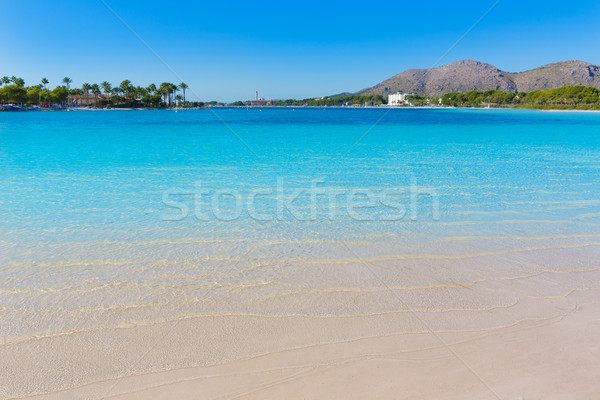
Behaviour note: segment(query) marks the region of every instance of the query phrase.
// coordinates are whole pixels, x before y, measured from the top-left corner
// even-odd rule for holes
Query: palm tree
[[[182,89],[183,93],[183,102],[185,108],[186,101],[185,96],[185,92],[188,87],[188,85],[182,82],[179,87]]]
[[[3,76],[5,77],[0,78],[0,84],[3,85],[8,85],[6,84],[10,83],[10,79],[6,76]],[[3,104],[3,102],[1,98],[0,100],[0,104]]]
[[[108,81],[103,81],[101,84],[103,90],[105,95],[107,96],[107,105],[109,104],[108,102],[110,101],[110,97],[112,86]]]
[[[132,106],[134,106],[136,103],[138,97],[140,97],[140,88],[132,85],[130,85],[128,95],[129,98]]]
[[[143,97],[147,95],[148,95],[148,89],[140,86],[139,85],[136,89],[138,97]]]
[[[147,89],[150,94],[154,94],[156,92],[156,88],[155,84],[151,83],[153,84],[150,84],[147,88]]]
[[[137,105],[139,99],[140,104],[142,103],[142,99],[144,96],[144,92],[146,92],[146,89],[140,86],[135,86],[134,88],[133,86],[134,98],[135,104]]]
[[[119,89],[123,94],[124,95],[128,96],[130,94],[131,90],[131,83],[129,80],[125,80],[121,82],[119,86]]]
[[[178,86],[174,84],[170,84],[170,87],[173,98],[176,98],[176,95],[178,90]]]
[[[70,104],[70,83],[72,83],[72,80],[68,77],[64,77],[62,81],[66,85],[68,93],[68,104]]]
[[[86,101],[87,99],[87,95],[89,95],[89,91],[91,90],[91,85],[89,83],[85,83],[82,85],[82,89],[84,93],[86,96]],[[87,102],[87,105],[89,105],[89,102]]]
[[[100,88],[98,84],[94,84],[91,86],[91,90],[94,95],[95,99],[95,106],[97,109],[98,97],[98,96],[101,92]]]
[[[143,99],[148,95],[148,89],[140,86],[137,86],[135,89],[137,98],[140,99],[141,103],[143,103]]]
[[[133,87],[130,80],[125,80],[120,83],[119,88],[120,92],[127,98],[131,101],[131,96],[134,88]]]
[[[170,107],[172,102],[171,101],[174,96],[177,86],[171,83],[164,82],[160,85],[159,92],[163,97],[164,103],[169,107]]]
[[[169,83],[163,82],[160,86],[158,90],[159,94],[161,94],[163,98],[163,102],[168,106],[170,105],[170,88]],[[169,98],[169,101],[167,101],[167,98]]]
[[[126,93],[128,90],[131,83],[131,81],[129,80],[125,80],[120,83],[119,88],[121,92]]]
[[[45,77],[43,79],[42,77],[41,83],[44,87],[46,91],[46,103],[48,103],[48,91],[47,86],[49,82]]]
[[[183,98],[181,95],[176,95],[176,97],[175,97],[177,101],[178,104],[181,105],[181,102]]]
[[[119,91],[120,93],[119,87],[114,87],[112,91],[113,91],[113,93],[116,97],[116,103],[118,104],[116,104],[118,107],[119,103]]]

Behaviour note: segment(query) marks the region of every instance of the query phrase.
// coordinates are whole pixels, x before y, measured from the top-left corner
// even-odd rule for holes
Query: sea
[[[507,325],[523,317],[524,312],[510,312],[525,300],[566,296],[573,291],[600,285],[600,113],[478,109],[298,108],[264,108],[190,110],[29,112],[0,114],[0,346],[78,332],[144,325],[205,315],[342,316],[373,315],[401,310],[442,311],[504,310],[493,318],[476,320],[478,325]],[[546,317],[557,311],[546,305],[528,308],[530,317]],[[444,323],[465,330],[472,321],[467,317]]]

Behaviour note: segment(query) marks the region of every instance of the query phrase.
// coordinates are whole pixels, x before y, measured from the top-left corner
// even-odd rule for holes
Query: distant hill
[[[347,92],[337,94],[328,96],[326,97],[332,98],[339,97],[343,97],[352,95],[355,93]]]
[[[519,91],[528,92],[535,90],[545,90],[552,89],[563,86],[572,86],[576,85],[593,86],[600,89],[600,66],[580,61],[564,61],[543,66],[538,68],[523,72],[514,74],[508,74],[516,84]]]
[[[535,90],[546,90],[568,85],[582,85],[600,88],[600,66],[578,61],[566,61],[547,65],[520,73],[507,73],[492,65],[472,60],[463,60],[432,69],[410,69],[399,74],[370,88],[359,91],[357,94],[380,94],[385,95],[399,91],[428,96],[439,96],[451,92],[467,92],[471,90],[502,90],[508,92],[529,92]]]

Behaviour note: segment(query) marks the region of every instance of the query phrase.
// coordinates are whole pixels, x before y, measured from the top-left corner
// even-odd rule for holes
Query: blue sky
[[[84,82],[95,83],[107,80],[114,84],[128,78],[137,86],[166,81],[177,83],[181,76],[189,86],[188,99],[228,101],[253,98],[255,89],[265,98],[306,98],[359,90],[377,83],[409,68],[430,68],[497,0],[461,1],[379,1],[375,2],[357,1],[334,2],[318,1],[287,2],[283,1],[235,1],[221,2],[175,1],[127,1],[105,0],[165,61],[177,75],[158,60],[107,8],[100,0],[61,0],[2,1],[0,76],[22,76],[29,85],[46,76],[55,87],[65,75],[71,77],[78,87]],[[502,0],[439,64],[443,64],[467,58],[490,63],[506,71],[515,72],[562,60],[575,59],[600,64],[599,28],[600,2],[580,1],[546,1]]]

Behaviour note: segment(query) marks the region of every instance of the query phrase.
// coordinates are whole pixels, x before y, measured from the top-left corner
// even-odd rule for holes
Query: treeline
[[[84,83],[80,88],[70,86],[73,81],[67,77],[62,80],[61,84],[50,90],[48,86],[50,82],[44,77],[38,85],[27,86],[22,78],[3,76],[0,80],[0,102],[4,104],[9,103],[20,105],[79,105],[83,103],[100,107],[169,107],[173,106],[184,107],[201,107],[206,103],[200,102],[186,102],[186,90],[188,86],[184,83],[177,85],[168,82],[164,82],[158,86],[151,84],[147,87],[135,86],[128,79],[115,86],[106,81],[99,84]]]
[[[313,98],[297,100],[298,99],[276,100],[272,101],[271,106],[284,107],[293,106],[297,107],[306,106],[342,106],[363,105],[374,106],[386,104],[388,99],[381,95],[346,95],[348,96],[330,97],[326,97],[318,99]],[[229,104],[231,106],[250,106],[252,101],[237,101]]]
[[[422,106],[437,105],[441,104],[439,102],[440,98],[438,97],[429,97],[417,95],[412,94],[414,95],[407,95],[405,99],[410,105],[417,106]]]
[[[500,90],[478,91],[472,91],[465,93],[450,93],[446,94],[441,97],[441,104],[447,106],[463,107],[468,106],[475,107],[484,106],[488,104],[493,105],[501,106],[505,105],[519,108],[578,109],[600,109],[600,90],[594,87],[578,86],[565,86],[560,88],[542,91],[538,90],[527,93],[523,92],[516,93],[506,92]]]
[[[184,83],[177,85],[165,81],[159,85],[151,84],[147,87],[135,86],[128,79],[115,86],[106,81],[99,84],[84,83],[81,87],[71,87],[72,80],[66,76],[55,89],[49,89],[49,81],[44,77],[38,85],[27,86],[22,78],[3,76],[0,80],[0,104],[31,105],[93,105],[97,107],[146,107],[150,108],[220,106],[225,104],[214,101],[206,103],[202,102],[188,102],[185,97],[188,86]],[[555,109],[600,109],[600,90],[594,87],[578,86],[566,86],[556,89],[515,93],[498,90],[459,92],[447,93],[440,98],[415,95],[407,95],[406,99],[408,104],[416,106],[427,106],[480,107],[485,106],[522,108]],[[289,106],[375,106],[387,104],[387,98],[381,95],[348,95],[344,96],[305,99],[299,100],[294,99],[269,101],[268,105],[284,107]],[[250,106],[252,101],[238,101],[228,105],[235,106]]]
[[[386,104],[388,100],[381,95],[346,95],[348,96],[343,96],[328,98],[316,99],[312,99],[308,101],[307,106],[339,106],[362,105],[374,106],[379,105]]]
[[[439,106],[466,107],[484,107],[488,105],[498,107],[549,109],[600,109],[600,90],[594,87],[578,86],[565,86],[560,88],[542,91],[538,90],[527,93],[523,92],[515,93],[498,90],[459,92],[448,93],[440,97],[429,97],[418,95],[406,95],[406,105],[417,106]],[[273,101],[272,106],[342,106],[363,105],[374,106],[387,104],[387,98],[381,95],[346,95],[348,96],[328,97],[319,99],[287,100]],[[239,101],[229,105],[238,106],[244,106],[251,105],[250,101]]]

